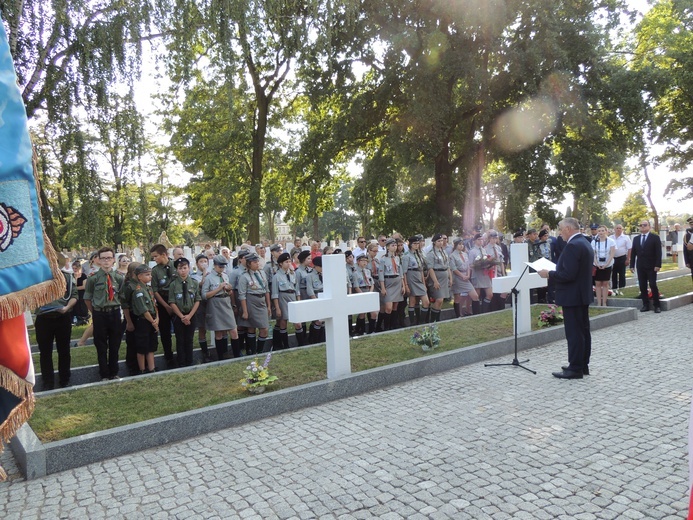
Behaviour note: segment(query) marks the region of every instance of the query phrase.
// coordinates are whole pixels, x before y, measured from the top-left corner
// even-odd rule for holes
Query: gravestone
[[[510,293],[513,287],[520,281],[517,287],[518,292],[517,299],[512,298],[513,306],[517,301],[517,330],[519,334],[531,332],[531,289],[545,287],[547,286],[547,280],[541,277],[536,273],[530,273],[528,267],[525,273],[526,264],[529,260],[528,249],[527,244],[510,244],[510,257],[512,262],[513,268],[512,274],[506,277],[494,278],[492,281],[493,293]],[[515,313],[513,309],[513,320],[515,320]]]
[[[378,311],[380,306],[379,295],[374,292],[347,295],[347,287],[346,264],[343,255],[324,255],[322,259],[323,275],[323,292],[318,294],[318,298],[288,303],[288,321],[292,323],[306,322],[316,320],[325,320],[327,363],[327,375],[329,379],[351,374],[349,336],[347,319],[349,315]]]

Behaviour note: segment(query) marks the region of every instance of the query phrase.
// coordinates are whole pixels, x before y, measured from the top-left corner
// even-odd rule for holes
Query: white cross
[[[288,302],[288,321],[298,323],[316,320],[325,320],[326,335],[327,375],[328,379],[333,379],[351,373],[349,337],[347,320],[349,315],[358,314],[380,310],[379,294],[374,292],[347,295],[347,280],[345,259],[343,255],[322,255],[323,279],[323,292],[318,294],[318,299],[303,300],[295,302]]]
[[[541,277],[536,273],[529,273],[529,269],[527,270],[517,286],[518,293],[517,298],[517,328],[518,334],[531,332],[531,289],[543,287],[547,287],[547,280]],[[514,243],[510,245],[510,257],[512,268],[512,274],[506,277],[494,278],[492,281],[493,293],[509,293],[518,281],[526,266],[525,263],[529,260],[528,253],[528,246],[525,242],[520,244]],[[513,311],[513,320],[515,320],[515,314]]]

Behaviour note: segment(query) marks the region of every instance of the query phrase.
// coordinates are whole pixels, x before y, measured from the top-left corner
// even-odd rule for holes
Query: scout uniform
[[[296,300],[296,274],[290,269],[286,271],[280,268],[275,274],[272,281],[271,298],[280,308],[282,320],[288,320],[288,303]],[[279,341],[273,343],[278,349],[289,348],[287,328],[279,329]],[[296,330],[296,338],[300,346],[305,343],[305,335],[302,328],[300,332]]]
[[[269,329],[269,324],[268,307],[267,303],[268,299],[268,282],[264,272],[260,269],[256,270],[247,269],[238,279],[238,293],[239,303],[245,301],[246,305],[247,319],[239,318],[239,325],[243,326],[249,329],[247,339],[246,350],[248,354],[252,354],[256,353],[255,346],[255,329]],[[264,352],[266,337],[259,337],[257,344],[257,352]],[[254,254],[246,256],[246,262],[260,261],[258,256]]]
[[[358,262],[359,259],[367,259],[367,255],[359,255],[357,258],[357,265],[354,270],[352,278],[352,289],[357,292],[370,292],[374,282],[371,272],[367,267],[361,268]],[[357,317],[354,333],[357,334],[365,334],[365,314],[362,314]],[[372,312],[368,314],[369,324],[369,333],[375,332],[376,319],[371,316]]]
[[[189,276],[184,280],[178,276],[173,280],[169,286],[169,305],[175,304],[184,316],[189,314],[197,302],[201,302],[201,297],[199,287],[199,282]],[[178,366],[191,366],[193,363],[193,343],[195,327],[195,317],[199,309],[198,305],[198,309],[191,319],[188,325],[184,324],[180,318],[174,313],[172,317],[176,341],[176,350]]]
[[[130,305],[130,310],[135,326],[135,346],[137,354],[144,355],[156,352],[158,346],[157,333],[152,323],[146,319],[145,315],[148,311],[152,318],[156,320],[157,314],[156,302],[153,289],[148,285],[143,283],[138,280],[134,286],[132,293]],[[146,273],[149,268],[144,264],[136,268],[136,274]]]
[[[70,344],[72,324],[71,311],[63,313],[57,311],[66,307],[71,308],[77,301],[78,296],[76,282],[71,274],[63,272],[66,283],[66,291],[62,297],[37,309],[35,321],[36,340],[40,351],[40,366],[43,384],[43,388],[48,390],[54,388],[54,369],[52,353],[54,339],[58,356],[58,365],[59,383],[61,387],[65,387],[69,384],[71,359],[70,352]]]
[[[317,298],[317,295],[323,291],[322,275],[315,268],[308,271],[305,280],[305,290],[307,297],[306,299]],[[309,343],[317,343],[325,340],[325,332],[323,324],[320,320],[316,320],[311,323],[309,330]],[[313,259],[313,265],[322,267],[322,258],[319,256]]]
[[[383,297],[381,293],[381,303],[398,302],[403,301],[402,290],[402,268],[399,256],[386,256],[381,257],[379,274],[377,275],[382,288],[383,286],[386,290],[386,293]]]
[[[427,295],[427,290],[425,284],[425,278],[424,273],[427,269],[427,268],[424,256],[419,251],[419,255],[410,250],[402,258],[402,269],[405,274],[407,280],[407,284],[410,292],[410,296],[414,296],[419,297]]]
[[[130,331],[125,330],[126,354],[126,365],[129,369],[132,375],[140,372],[139,371],[137,360],[134,330]],[[120,298],[121,302],[121,309],[123,310],[123,314],[131,312],[130,309],[133,291],[139,282],[137,279],[130,278],[126,278],[122,286]],[[134,319],[131,313],[130,318],[134,326]]]
[[[102,379],[112,379],[117,378],[119,369],[118,362],[118,354],[122,337],[121,306],[119,292],[124,282],[123,276],[114,271],[108,272],[101,269],[87,279],[84,298],[86,302],[90,299],[93,310],[93,316],[94,344],[96,348],[100,375]]]
[[[165,265],[156,264],[152,269],[152,287],[161,297],[167,303],[169,299],[169,286],[172,280],[177,276],[172,260],[169,259],[168,263]],[[172,317],[166,310],[161,310],[159,318],[159,329],[165,358],[169,366],[173,361],[171,329]]]
[[[429,293],[429,297],[435,300],[442,299],[446,299],[450,298],[449,289],[450,280],[449,276],[450,272],[449,260],[445,251],[438,249],[434,246],[432,250],[426,255],[426,262],[429,269],[434,271],[439,284],[439,289],[434,289],[434,282],[432,277],[428,280]]]

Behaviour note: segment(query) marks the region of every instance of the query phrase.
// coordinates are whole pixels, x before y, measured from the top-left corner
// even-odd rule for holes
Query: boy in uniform
[[[175,365],[172,348],[171,323],[171,318],[173,311],[168,303],[169,297],[169,286],[176,273],[173,262],[168,255],[168,251],[165,245],[161,244],[156,244],[150,250],[151,258],[156,264],[151,271],[152,283],[154,294],[159,310],[159,330],[167,366],[174,369]]]
[[[178,366],[191,366],[193,362],[193,342],[195,327],[195,315],[200,304],[201,297],[198,282],[189,276],[190,264],[186,258],[182,257],[174,261],[177,272],[177,276],[171,283],[169,287],[169,304],[173,311],[173,322],[176,339],[176,349]]]
[[[115,254],[113,249],[109,247],[102,247],[97,253],[100,269],[87,279],[84,297],[85,302],[93,318],[93,328],[94,342],[97,352],[100,375],[102,380],[113,379],[118,379],[118,354],[123,333],[121,318],[121,307],[119,293],[124,281],[122,275],[112,270],[115,260]]]
[[[138,281],[133,290],[130,308],[130,314],[133,319],[135,328],[135,345],[140,373],[151,373],[155,371],[154,352],[158,349],[157,334],[159,327],[159,321],[156,308],[154,294],[152,289],[148,284],[152,281],[151,269],[145,264],[141,264],[134,270]]]

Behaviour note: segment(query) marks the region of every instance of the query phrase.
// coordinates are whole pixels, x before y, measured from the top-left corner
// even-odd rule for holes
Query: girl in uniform
[[[487,257],[486,252],[483,246],[483,238],[481,234],[477,233],[474,237],[474,244],[469,253],[469,261],[471,265],[472,273],[472,283],[481,301],[480,312],[489,312],[492,298],[492,283],[488,273],[488,268],[483,266],[475,266],[474,263],[477,259]]]
[[[306,291],[309,299],[315,299],[319,297],[317,295],[323,291],[322,272],[322,256],[313,258],[313,268],[308,274],[308,278],[306,284]],[[325,332],[323,322],[319,320],[315,320],[311,323],[309,335],[309,341],[312,343],[319,343],[325,341]]]
[[[373,291],[380,293],[380,284],[379,280],[380,264],[380,259],[377,257],[380,251],[378,243],[372,243],[367,246],[368,263],[367,263],[374,281]],[[381,298],[380,306],[374,331],[381,331],[385,316],[384,305]]]
[[[396,310],[397,304],[403,301],[403,297],[406,292],[406,282],[404,279],[400,259],[396,254],[397,245],[395,239],[391,238],[385,242],[386,251],[385,255],[381,258],[380,265],[381,268],[378,274],[380,285],[381,303],[384,307],[385,317],[385,330],[390,330],[394,328],[392,317],[393,310]]]
[[[499,244],[499,240],[497,231],[491,229],[488,233],[487,243],[485,249],[486,253],[496,264],[489,269],[490,278],[505,276],[505,265],[503,252]],[[492,311],[504,309],[507,294],[503,293],[493,293],[491,287],[492,297],[490,309]]]
[[[246,271],[239,276],[238,283],[238,297],[240,305],[240,314],[239,325],[245,327],[247,332],[246,345],[246,351],[249,355],[264,352],[269,328],[269,319],[271,312],[268,282],[264,272],[260,268],[260,259],[257,254],[251,253],[245,257],[246,265]],[[256,350],[256,329],[259,330]]]
[[[270,246],[270,260],[266,262],[262,268],[269,285],[268,288],[271,295],[273,292],[273,287],[272,287],[275,274],[278,272],[279,268],[278,257],[283,253],[283,249],[281,245],[276,243]],[[279,336],[280,332],[279,324],[277,319],[274,327],[272,336],[273,340],[273,345],[279,347],[282,341]],[[275,320],[276,320],[276,316],[272,316]]]
[[[199,303],[197,312],[195,314],[195,325],[198,331],[198,340],[201,350],[203,363],[211,362],[211,358],[209,354],[206,336],[206,317],[207,301],[203,297]],[[198,282],[199,287],[202,288],[205,280],[209,273],[209,261],[203,252],[196,257],[196,270],[189,276]]]
[[[273,343],[277,349],[285,349],[289,347],[287,328],[288,316],[288,303],[297,300],[297,290],[296,275],[291,267],[291,259],[289,253],[283,253],[278,256],[277,261],[279,268],[273,277],[272,286],[271,299],[274,304],[275,314],[279,330],[278,341]],[[294,323],[295,334],[298,345],[302,346],[306,344],[306,338],[305,331],[301,323]]]
[[[431,322],[438,322],[440,318],[441,307],[444,301],[449,298],[449,290],[452,283],[448,256],[444,249],[444,240],[442,234],[437,234],[432,237],[433,246],[430,252],[427,254],[426,261],[428,268],[428,284],[431,303]]]
[[[224,270],[229,263],[223,255],[216,255],[213,259],[213,270],[204,280],[202,288],[202,296],[207,302],[207,308],[205,324],[206,329],[214,332],[216,352],[218,360],[229,359],[228,346],[228,335],[230,334],[232,339],[231,343],[234,357],[240,357],[241,352],[236,323],[233,312],[233,289]]]
[[[422,237],[417,236],[413,236],[408,239],[409,247],[409,251],[402,257],[402,268],[406,278],[409,291],[409,304],[408,309],[410,325],[413,325],[428,322],[429,318],[429,302],[428,295],[425,283],[425,276],[428,271],[425,258],[421,250],[422,241]],[[421,305],[421,310],[419,307],[419,301]]]
[[[357,264],[352,279],[352,292],[357,293],[372,292],[374,287],[374,280],[368,267],[368,255],[362,254],[357,257]],[[356,323],[355,334],[357,335],[366,333],[365,326],[365,312],[358,315]],[[375,332],[378,311],[373,311],[368,315],[369,325],[369,334]]]
[[[454,299],[455,313],[457,317],[465,316],[479,313],[479,305],[478,296],[471,282],[471,271],[468,256],[465,250],[464,242],[462,238],[456,238],[453,242],[453,251],[450,257],[450,266],[453,278],[453,283],[452,288]],[[471,309],[468,308],[471,300]]]

